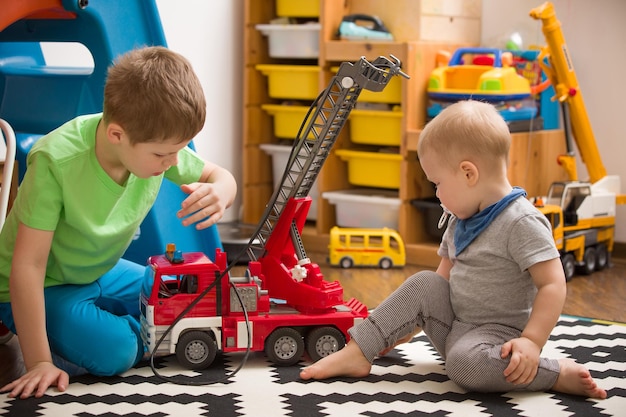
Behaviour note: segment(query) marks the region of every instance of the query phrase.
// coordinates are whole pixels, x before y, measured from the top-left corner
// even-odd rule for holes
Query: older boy
[[[125,371],[142,359],[144,350],[140,336],[138,299],[145,267],[120,258],[155,200],[164,177],[179,185],[188,196],[177,213],[184,225],[196,224],[197,229],[209,227],[219,219],[235,197],[236,185],[233,176],[221,167],[203,160],[186,146],[205,124],[206,104],[200,83],[189,62],[181,56],[163,47],[147,47],[131,51],[119,58],[109,70],[105,87],[103,113],[77,117],[39,140],[28,154],[28,167],[13,208],[0,235],[0,320],[18,335],[27,373],[1,389],[13,397],[42,396],[51,384],[64,391],[69,381],[67,369],[74,373],[87,372],[97,375],[112,375]]]

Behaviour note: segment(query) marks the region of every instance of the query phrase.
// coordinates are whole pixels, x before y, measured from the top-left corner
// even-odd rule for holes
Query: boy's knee
[[[97,336],[98,341],[91,343],[83,343],[82,345],[85,350],[90,350],[89,353],[85,353],[83,357],[88,358],[85,368],[92,374],[102,376],[110,376],[119,374],[128,370],[138,363],[143,356],[143,343],[141,338],[139,325],[131,316],[124,316],[125,320],[117,320],[115,326],[111,325],[108,331],[103,331]]]
[[[125,338],[117,338],[117,340],[111,340],[104,344],[108,347],[96,355],[97,357],[92,366],[87,367],[90,373],[99,376],[111,376],[120,374],[132,368],[143,355],[142,350],[140,355],[141,346],[136,337],[127,337]]]

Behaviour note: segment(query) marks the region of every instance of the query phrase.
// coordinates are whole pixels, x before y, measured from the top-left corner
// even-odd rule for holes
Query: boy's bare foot
[[[338,376],[355,377],[364,377],[369,375],[372,365],[365,357],[359,347],[354,341],[350,341],[343,349],[323,358],[311,365],[303,369],[300,374],[300,377],[305,380],[312,379],[325,379]]]
[[[553,385],[552,390],[559,392],[593,398],[603,399],[607,397],[606,391],[597,386],[597,385],[591,376],[589,371],[583,366],[570,359],[559,359],[560,369],[560,373],[555,384]]]

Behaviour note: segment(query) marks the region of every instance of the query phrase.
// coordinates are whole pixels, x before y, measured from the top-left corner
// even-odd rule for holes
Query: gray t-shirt
[[[526,327],[537,290],[527,269],[535,264],[560,257],[555,245],[549,222],[527,199],[520,197],[511,202],[475,240],[456,257],[453,234],[458,220],[453,217],[449,223],[438,252],[440,256],[449,258],[453,264],[450,274],[450,301],[457,319],[463,322],[480,325],[490,323],[502,324],[521,330]]]

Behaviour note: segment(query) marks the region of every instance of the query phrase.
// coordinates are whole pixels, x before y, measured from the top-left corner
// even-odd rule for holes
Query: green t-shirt
[[[9,276],[14,245],[19,222],[38,230],[55,231],[46,271],[44,287],[62,284],[85,284],[95,281],[115,265],[127,249],[136,231],[154,203],[164,177],[179,185],[198,181],[205,162],[186,146],[178,155],[178,165],[171,168],[161,176],[142,179],[131,174],[125,185],[119,185],[109,177],[97,161],[95,153],[95,142],[96,130],[102,114],[94,114],[75,118],[37,141],[29,153],[27,159],[27,170],[10,213],[0,234],[0,302],[9,302]]]

